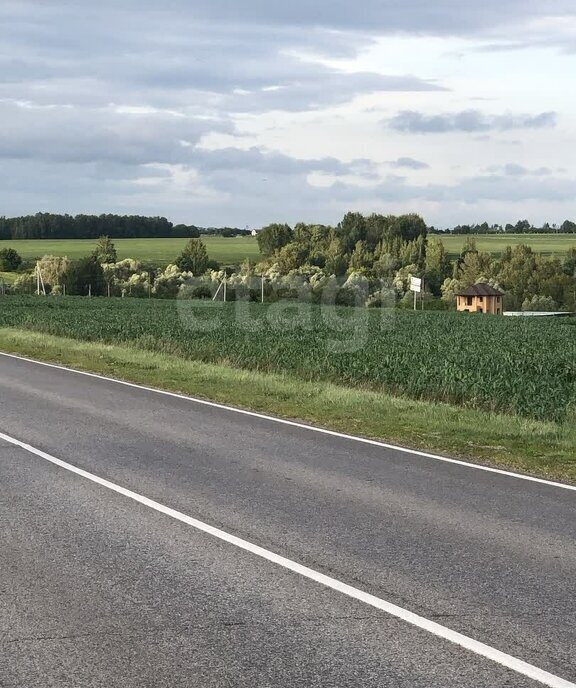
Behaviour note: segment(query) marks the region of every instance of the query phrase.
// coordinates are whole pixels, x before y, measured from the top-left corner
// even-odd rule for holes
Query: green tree
[[[563,268],[564,274],[576,278],[576,247],[571,247],[568,251],[564,261]]]
[[[339,224],[337,229],[338,237],[341,241],[345,251],[350,252],[354,250],[357,242],[365,240],[367,229],[366,218],[360,213],[348,212]]]
[[[113,243],[109,236],[101,236],[98,240],[93,255],[96,260],[101,264],[117,263],[117,252]]]
[[[302,266],[305,259],[305,252],[302,252],[298,244],[294,242],[291,242],[275,253],[274,261],[277,262],[280,272],[285,274]]]
[[[450,258],[442,241],[436,237],[432,237],[428,242],[426,254],[425,267],[425,281],[432,293],[436,296],[441,296],[441,288],[445,280],[451,275],[452,269]]]
[[[272,255],[277,251],[281,249],[293,240],[293,232],[289,225],[285,224],[272,224],[259,231],[257,239],[260,250],[263,256],[267,257]]]
[[[22,263],[22,258],[17,252],[17,251],[11,248],[8,248],[0,250],[0,271],[8,272],[12,272],[18,270]]]
[[[530,299],[526,298],[522,304],[522,311],[533,312],[556,312],[558,308],[557,304],[551,296],[534,296]]]
[[[190,272],[197,276],[204,274],[209,266],[209,256],[205,244],[199,239],[190,239],[181,255],[176,259],[176,264],[181,272]]]
[[[352,271],[358,271],[363,269],[372,267],[374,260],[374,255],[367,249],[366,242],[362,241],[358,241],[351,256],[350,260],[349,269]]]
[[[200,238],[200,233],[197,227],[193,226],[188,226],[183,224],[179,224],[174,226],[172,230],[172,235],[176,238]]]
[[[325,268],[325,272],[329,275],[341,276],[345,274],[348,266],[347,259],[342,243],[339,239],[335,238],[329,244],[324,254]]]
[[[94,296],[99,296],[104,294],[105,286],[104,275],[102,266],[94,256],[90,256],[71,262],[68,268],[66,282],[66,286],[68,294],[73,295],[86,296],[89,292]]]
[[[470,286],[480,282],[488,281],[494,272],[493,258],[491,254],[486,252],[477,252],[469,251],[459,265],[457,277],[464,286]]]

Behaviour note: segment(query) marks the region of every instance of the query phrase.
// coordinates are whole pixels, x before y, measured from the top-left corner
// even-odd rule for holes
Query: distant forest
[[[0,217],[0,240],[37,239],[95,239],[104,235],[114,239],[127,238],[196,238],[202,235],[218,234],[224,236],[234,236],[251,233],[246,230],[228,227],[220,228],[205,228],[181,224],[175,225],[164,217],[126,216],[110,214],[98,215],[64,215],[45,213],[12,218]]]
[[[248,230],[230,227],[206,228],[182,224],[175,225],[164,217],[126,216],[112,214],[94,215],[63,215],[47,213],[38,214],[12,218],[0,217],[0,240],[37,239],[94,239],[106,235],[114,239],[127,238],[196,238],[203,235],[237,236],[251,233]],[[431,226],[428,231],[433,234],[546,234],[565,233],[576,234],[576,222],[568,220],[560,225],[546,223],[540,227],[536,227],[526,220],[521,220],[514,225],[510,224],[502,225],[485,223],[468,225],[459,225],[453,228],[442,230]]]
[[[499,225],[497,224],[490,225],[486,222],[481,224],[463,225],[459,225],[453,228],[444,230],[439,230],[435,228],[430,228],[429,232],[440,234],[444,233],[459,234],[566,234],[571,234],[576,233],[576,223],[567,219],[562,225],[545,223],[541,227],[535,226],[527,220],[522,220],[514,224]]]

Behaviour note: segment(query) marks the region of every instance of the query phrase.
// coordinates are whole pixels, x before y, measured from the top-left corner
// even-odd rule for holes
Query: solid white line
[[[29,363],[101,380],[152,393],[188,401],[193,403],[293,427],[390,450],[482,471],[571,491],[576,491],[576,486],[504,470],[403,447],[378,441],[334,431],[252,411],[234,407],[186,395],[150,387],[56,364],[48,363],[12,354],[0,352],[0,356],[15,359]]]
[[[184,523],[200,531],[306,578],[384,612],[463,648],[551,688],[576,688],[576,684],[556,676],[537,667],[411,612],[407,610],[277,554],[170,508],[61,460],[14,438],[0,432],[0,440],[16,446],[57,466],[172,518]]]

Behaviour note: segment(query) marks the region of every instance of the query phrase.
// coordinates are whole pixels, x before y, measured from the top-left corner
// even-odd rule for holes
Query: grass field
[[[472,317],[456,313],[421,313],[326,307],[289,303],[271,304],[216,304],[182,300],[163,300],[13,297],[4,297],[0,303],[0,324],[81,340],[130,345],[140,349],[174,354],[184,359],[230,364],[239,368],[290,375],[305,381],[322,381],[402,395],[411,399],[439,401],[479,410],[478,421],[481,425],[484,411],[504,412],[545,421],[564,421],[576,412],[576,319],[556,320]]]
[[[496,254],[502,253],[508,246],[513,246],[522,243],[530,245],[536,252],[551,255],[564,255],[572,247],[576,248],[576,234],[543,235],[535,234],[524,234],[518,235],[511,234],[507,235],[462,235],[440,236],[446,248],[451,255],[456,255],[460,253],[468,238],[474,238],[479,250]]]
[[[500,253],[509,245],[524,243],[531,245],[535,250],[542,253],[563,255],[572,247],[576,247],[576,235],[565,234],[561,235],[486,235],[474,236],[480,250]],[[114,241],[120,259],[129,257],[161,266],[173,262],[186,244],[186,239],[119,239]],[[15,248],[25,260],[32,260],[47,254],[56,255],[65,255],[72,259],[82,257],[92,252],[96,240],[20,240],[18,241],[0,241],[0,249],[10,247]],[[247,258],[258,260],[260,256],[257,240],[252,237],[233,238],[213,237],[205,237],[203,240],[207,246],[210,258],[226,265],[238,264]],[[459,254],[466,241],[467,236],[441,236],[450,254],[455,255]]]
[[[177,258],[187,243],[187,239],[118,239],[114,241],[119,259],[131,258],[160,265],[169,264]],[[34,240],[0,241],[0,249],[12,247],[26,260],[34,260],[46,255],[68,256],[71,260],[91,254],[95,246],[96,240]],[[230,238],[216,237],[202,238],[207,247],[210,258],[226,265],[242,263],[247,257],[257,261],[260,256],[257,240],[253,237]]]

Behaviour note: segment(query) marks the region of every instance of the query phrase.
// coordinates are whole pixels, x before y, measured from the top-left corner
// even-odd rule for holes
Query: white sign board
[[[410,286],[411,291],[417,293],[421,293],[422,289],[422,280],[421,278],[411,277],[411,288]]]

